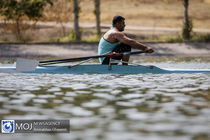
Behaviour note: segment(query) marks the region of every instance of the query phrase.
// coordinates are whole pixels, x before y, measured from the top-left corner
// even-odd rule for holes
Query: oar
[[[112,58],[116,56],[130,55],[135,54],[146,53],[143,51],[134,51],[136,52],[132,52],[116,53],[111,53],[103,55],[90,56],[86,57],[73,58],[67,59],[50,60],[44,61],[39,61],[39,65],[43,65],[56,64],[60,63],[73,62],[85,60],[92,58],[92,59],[97,58],[104,57],[108,57]]]
[[[66,59],[62,59],[52,60],[42,61],[30,60],[26,59],[18,58],[16,64],[16,70],[20,72],[23,71],[34,71],[38,65],[39,66],[48,65],[62,63],[73,62],[85,60],[92,58],[94,59],[102,57],[108,57],[112,58],[117,56],[130,55],[136,54],[145,53],[145,51],[135,51],[133,52],[116,53],[112,53],[103,55],[90,56],[86,57],[82,57]]]

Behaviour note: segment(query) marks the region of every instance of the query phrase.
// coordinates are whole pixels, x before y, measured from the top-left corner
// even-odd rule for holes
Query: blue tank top
[[[111,43],[107,41],[102,37],[100,40],[98,47],[98,55],[101,55],[106,54],[110,52],[119,44],[120,44],[120,42],[112,43]],[[105,58],[106,57],[101,57],[100,59],[99,57],[100,64],[102,64],[102,63]]]

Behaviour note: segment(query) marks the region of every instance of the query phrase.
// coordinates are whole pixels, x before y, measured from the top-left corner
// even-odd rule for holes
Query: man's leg
[[[121,53],[127,52],[131,52],[131,47],[128,45],[122,43],[118,45],[117,45],[115,49],[114,48],[112,52]],[[114,59],[121,60],[127,62],[129,61],[130,55],[124,55],[123,57],[113,58]],[[128,63],[123,63],[125,62],[121,63],[124,65],[128,65]]]
[[[130,55],[125,55],[122,57],[122,61],[125,61],[121,64],[125,65],[128,65],[128,61],[129,61]],[[125,63],[126,61],[127,63]]]
[[[109,57],[105,57],[105,58],[102,63],[104,65],[108,65],[110,61],[110,58]]]
[[[122,44],[122,43],[118,45],[111,51],[113,52],[120,53],[127,52],[131,52],[131,47],[125,44]],[[130,55],[125,55],[122,57],[120,56],[112,58],[113,59],[117,60],[121,60],[127,62],[129,61]],[[103,64],[108,65],[110,61],[110,58],[108,57],[106,57],[102,63]],[[123,65],[128,65],[128,63],[123,63]]]

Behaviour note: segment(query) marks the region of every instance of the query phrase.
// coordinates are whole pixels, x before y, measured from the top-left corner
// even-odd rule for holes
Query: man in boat
[[[151,48],[141,43],[137,42],[137,41],[126,36],[123,32],[126,25],[125,24],[125,18],[121,16],[115,16],[112,21],[112,23],[113,27],[108,31],[107,31],[101,39],[99,43],[98,50],[98,55],[101,55],[106,54],[112,52],[121,53],[126,52],[130,52],[131,50],[131,48],[136,49],[142,50],[148,53],[152,53],[154,51]],[[128,65],[129,57],[131,56],[127,55],[123,55],[125,56],[119,56],[112,59],[114,59],[123,61],[123,65]],[[110,60],[110,58],[108,57],[101,57],[103,58],[99,58],[100,63],[103,64],[109,64]]]

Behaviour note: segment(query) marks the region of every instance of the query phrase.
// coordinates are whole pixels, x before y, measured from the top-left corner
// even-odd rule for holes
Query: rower
[[[112,22],[113,27],[108,31],[107,31],[104,35],[100,40],[98,47],[98,55],[106,54],[107,53],[112,52],[121,53],[126,52],[130,52],[131,50],[131,48],[136,49],[142,50],[148,53],[150,53],[155,52],[151,48],[128,37],[123,33],[125,26],[125,18],[121,16],[114,16]],[[122,56],[118,56],[111,59],[122,60],[123,64],[124,65],[128,65],[128,60],[129,62],[130,55],[126,55]],[[110,57],[100,57],[99,60],[101,64],[106,64],[107,66],[110,62]]]

